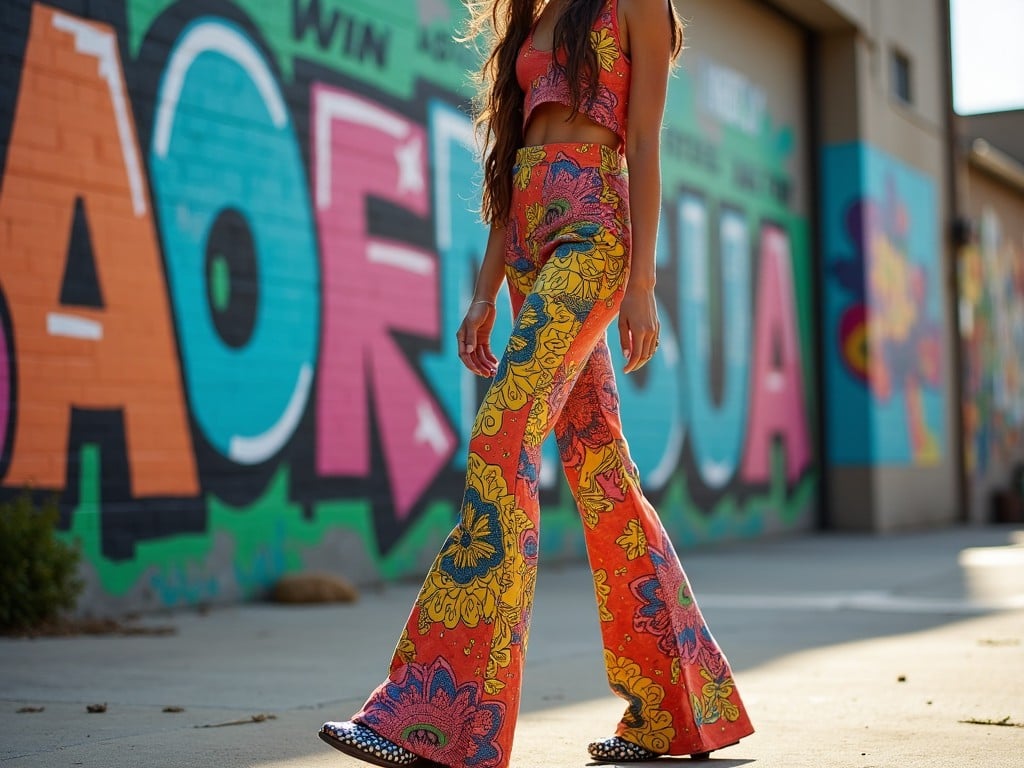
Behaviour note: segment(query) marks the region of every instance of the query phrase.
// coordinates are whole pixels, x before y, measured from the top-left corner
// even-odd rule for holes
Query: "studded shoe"
[[[588,752],[597,762],[629,762],[650,761],[658,758],[659,754],[617,736],[613,736],[599,741],[593,742],[588,745]]]
[[[324,723],[319,733],[320,738],[328,744],[342,752],[358,759],[386,768],[406,768],[432,765],[434,764],[379,735],[368,727],[349,721]]]

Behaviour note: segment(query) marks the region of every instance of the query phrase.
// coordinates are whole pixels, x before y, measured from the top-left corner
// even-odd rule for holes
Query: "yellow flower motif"
[[[610,622],[614,621],[614,616],[607,607],[607,603],[611,590],[608,580],[607,570],[599,569],[593,573],[595,591],[597,600],[600,621],[605,622]]]
[[[535,397],[528,416],[524,436],[524,441],[527,446],[535,447],[541,445],[546,435],[547,427],[550,422],[550,409],[548,398],[548,390],[535,392]]]
[[[734,722],[739,719],[740,713],[739,707],[729,700],[719,698],[718,703],[721,714],[727,721]]]
[[[596,239],[596,249],[602,257],[605,265],[605,281],[612,292],[622,285],[625,278],[626,262],[626,252],[625,245],[621,239],[606,230],[602,230]]]
[[[494,555],[496,551],[495,547],[485,539],[491,532],[488,517],[471,508],[466,510],[464,519],[459,528],[466,534],[466,543],[455,539],[442,551],[442,555],[450,555],[457,568],[474,568],[482,561]]]
[[[578,499],[585,524],[592,529],[596,527],[600,513],[608,512],[615,506],[615,500],[609,497],[607,486],[600,483],[600,478],[619,474],[617,487],[624,497],[627,487],[627,476],[620,471],[622,466],[621,458],[613,445],[604,445],[597,450],[587,449],[583,463],[580,469]]]
[[[506,684],[494,678],[486,678],[484,682],[484,691],[490,695],[496,695],[500,693]]]
[[[603,144],[600,147],[601,160],[600,167],[600,171],[602,175],[611,174],[622,174],[624,171],[622,164],[622,157],[617,149]]]
[[[730,722],[735,722],[740,716],[739,706],[729,700],[735,689],[733,679],[729,677],[722,680],[716,680],[707,669],[702,667],[700,671],[701,677],[708,681],[701,689],[701,699],[698,701],[696,694],[691,694],[692,701],[698,725],[709,724],[723,718]]]
[[[404,629],[398,643],[396,650],[396,655],[401,662],[405,663],[409,663],[415,660],[416,654],[415,646],[408,634],[408,629]]]
[[[494,578],[481,579],[469,585],[458,584],[450,576],[439,569],[433,568],[427,577],[419,601],[420,612],[418,625],[421,634],[425,634],[432,623],[442,623],[447,629],[453,629],[461,623],[468,627],[475,627],[482,621],[490,621],[496,612],[498,587]]]
[[[527,147],[520,150],[516,158],[517,162],[514,177],[514,183],[517,189],[521,191],[525,190],[531,181],[533,168],[537,166],[545,157],[545,152],[543,148],[539,147]]]
[[[620,736],[647,749],[660,754],[666,753],[675,734],[671,713],[660,708],[665,695],[664,688],[648,677],[643,676],[640,666],[629,658],[617,656],[605,648],[604,655],[610,685],[615,693],[631,703],[621,721],[627,726],[620,732]]]
[[[603,184],[600,199],[602,203],[616,208],[621,202],[621,196],[608,184]]]
[[[625,552],[628,560],[634,560],[645,555],[647,551],[647,538],[638,520],[634,518],[630,520],[624,530],[622,535],[617,538],[616,542]]]
[[[555,254],[538,276],[534,288],[545,293],[566,295],[584,300],[601,301],[611,297],[622,284],[626,263],[626,251],[624,241],[602,226],[593,234],[573,230],[592,227],[589,223],[584,222],[566,228],[562,233],[562,243],[556,250]]]
[[[713,699],[722,698],[727,698],[732,695],[734,688],[734,684],[732,678],[727,678],[721,681],[715,680],[707,669],[701,667],[700,672],[701,677],[708,681],[702,688],[702,695],[707,698]]]
[[[606,28],[599,31],[591,31],[590,36],[592,45],[596,52],[601,69],[607,71],[611,71],[615,63],[619,57],[619,51],[614,39]]]
[[[528,233],[531,233],[539,226],[543,219],[545,211],[544,206],[536,202],[528,205],[525,212],[528,229]]]

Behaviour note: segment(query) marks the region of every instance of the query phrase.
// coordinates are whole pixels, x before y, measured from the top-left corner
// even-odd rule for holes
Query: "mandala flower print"
[[[554,374],[558,371],[579,328],[579,322],[574,314],[562,303],[535,291],[528,296],[522,308],[493,382],[486,395],[484,413],[498,413],[521,410],[531,399],[541,399],[550,391]],[[494,435],[503,427],[497,419],[481,421],[476,427],[484,434]]]
[[[600,204],[603,183],[600,168],[589,161],[584,168],[573,158],[562,152],[558,152],[550,164],[544,177],[541,194],[542,199],[547,202],[544,213],[532,234],[541,243],[547,242],[562,228],[581,219],[597,221],[608,213]],[[581,145],[582,152],[595,152],[595,145]]]
[[[535,284],[535,290],[568,296],[585,301],[605,300],[623,285],[627,266],[627,249],[625,240],[609,227],[607,204],[604,200],[606,184],[600,169],[594,167],[582,168],[572,160],[560,155],[550,167],[544,186],[544,196],[549,202],[540,221],[530,236],[531,248],[537,248],[535,260],[544,266],[550,257],[557,268],[542,269]]]
[[[504,519],[511,517],[515,510],[515,497],[508,492],[500,466],[487,464],[478,454],[470,453],[468,460],[468,483],[460,523],[448,538],[438,557],[438,567],[431,569],[418,599],[420,632],[427,632],[431,623],[441,623],[450,630],[460,624],[474,628],[481,620],[488,621],[495,617],[501,587],[498,570],[505,553],[502,537]]]
[[[671,713],[660,708],[665,695],[664,688],[650,678],[643,676],[640,665],[628,658],[619,657],[605,648],[604,654],[610,685],[617,695],[627,700],[629,704],[617,734],[658,754],[666,753],[675,734]]]
[[[482,701],[480,686],[474,682],[458,683],[451,665],[441,656],[430,665],[410,664],[404,666],[396,678],[382,686],[369,701],[358,720],[389,738],[403,744],[428,759],[446,765],[464,765],[485,768],[503,763],[503,753],[496,737],[504,716],[504,704]]]
[[[670,542],[665,536],[661,543],[663,550],[650,545],[650,556],[655,570],[654,574],[643,576],[630,583],[630,589],[637,601],[633,622],[633,630],[653,635],[657,638],[659,650],[669,656],[678,657],[686,664],[696,663],[703,656],[702,651],[708,648],[715,649],[705,624],[690,594],[690,588],[678,563]]]

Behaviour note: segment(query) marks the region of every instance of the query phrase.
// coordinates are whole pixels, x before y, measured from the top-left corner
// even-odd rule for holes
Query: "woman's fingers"
[[[624,373],[634,372],[650,361],[656,351],[658,343],[658,330],[654,328],[640,331],[630,329],[628,339],[624,338],[622,342],[623,353],[627,361],[624,367]]]
[[[496,371],[498,361],[491,349],[489,343],[481,341],[478,345],[478,359],[482,366],[488,371],[488,375],[493,376]]]
[[[492,377],[496,372],[497,362],[486,343],[480,342],[472,355],[476,368],[480,375],[488,377]]]
[[[497,362],[490,350],[489,345],[485,338],[478,338],[477,326],[466,318],[457,332],[458,354],[463,364],[474,374],[484,377],[493,376],[497,366]]]

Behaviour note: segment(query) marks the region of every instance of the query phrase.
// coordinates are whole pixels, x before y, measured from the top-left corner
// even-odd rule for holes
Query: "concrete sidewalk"
[[[709,766],[874,768],[884,766],[1024,766],[1024,728],[981,724],[986,721],[1024,722],[1024,542],[1010,528],[970,528],[881,538],[834,534],[769,540],[680,553],[706,617],[732,663],[740,689],[758,732],[738,745],[714,754]],[[348,716],[381,678],[417,588],[407,584],[366,592],[356,605],[303,608],[253,605],[148,618],[147,623],[174,625],[175,636],[95,637],[0,641],[0,763],[14,767],[96,766],[101,768],[184,766],[286,768],[359,765],[322,744],[314,735],[321,721]],[[610,733],[624,707],[605,683],[590,575],[584,568],[541,565],[521,717],[512,765],[585,766],[587,740]],[[275,716],[260,723],[207,727],[264,713]],[[105,714],[86,714],[89,703],[107,703]],[[46,707],[40,714],[17,714],[22,706]],[[165,706],[184,707],[184,712],[163,712]]]

